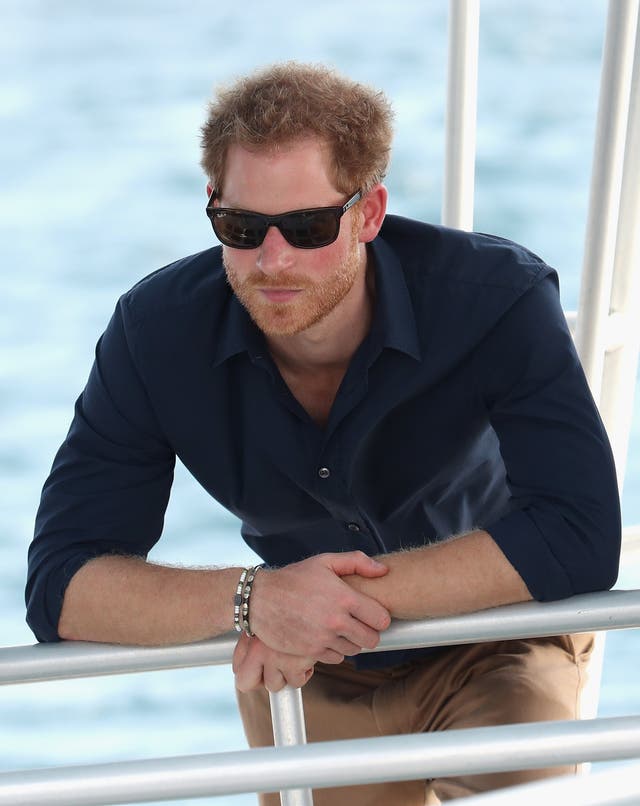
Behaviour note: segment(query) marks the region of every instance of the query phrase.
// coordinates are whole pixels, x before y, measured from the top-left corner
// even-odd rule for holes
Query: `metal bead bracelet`
[[[253,637],[254,633],[251,631],[249,614],[250,610],[250,598],[252,590],[252,585],[258,571],[262,566],[258,565],[248,570],[248,574],[244,585],[244,589],[242,593],[242,628],[248,637]]]
[[[250,567],[243,569],[234,596],[234,627],[237,632],[242,632],[243,628],[242,623],[241,611],[242,611],[243,598],[242,594],[245,587],[245,582],[249,573],[252,569]]]

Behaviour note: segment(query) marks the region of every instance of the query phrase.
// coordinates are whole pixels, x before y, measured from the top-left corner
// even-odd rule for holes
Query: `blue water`
[[[277,4],[246,0],[240,5],[194,1],[3,0],[0,29],[0,522],[2,529],[0,576],[0,641],[7,646],[34,641],[25,625],[22,598],[26,551],[41,487],[89,369],[94,344],[120,294],[142,276],[176,258],[210,246],[212,233],[204,216],[205,182],[198,165],[198,131],[212,86],[261,63],[290,58],[330,62],[354,77],[384,88],[395,105],[397,132],[389,184],[392,211],[437,222],[441,200],[447,4],[442,0],[299,3],[283,0]],[[605,0],[482,0],[476,228],[520,240],[559,269],[565,308],[577,307],[605,15]],[[220,668],[7,688],[0,691],[0,769],[239,749],[245,745],[235,707],[230,670]],[[238,538],[237,524],[179,470],[162,541],[153,554],[155,560],[198,565],[249,562],[251,555]],[[640,694],[634,683],[640,646],[636,632],[620,632],[609,636],[600,709],[602,716],[640,712]],[[637,398],[623,504],[625,524],[640,522],[640,405]],[[625,570],[619,586],[638,587],[640,568]],[[255,802],[250,795],[215,801],[241,805]]]

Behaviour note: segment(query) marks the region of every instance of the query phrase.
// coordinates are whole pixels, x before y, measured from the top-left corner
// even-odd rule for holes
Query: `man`
[[[95,364],[45,488],[31,550],[27,597],[29,622],[40,640],[74,639],[143,644],[191,642],[242,629],[234,660],[240,708],[251,746],[272,742],[266,690],[302,685],[309,739],[315,740],[575,717],[591,637],[577,636],[359,656],[395,618],[441,616],[530,599],[548,600],[610,587],[616,579],[620,536],[618,496],[610,449],[570,339],[558,300],[556,274],[536,256],[511,242],[386,216],[385,174],[391,146],[391,111],[383,95],[322,68],[287,63],[259,72],[218,93],[203,129],[203,165],[209,181],[207,213],[222,245],[150,274],[122,297],[97,349]],[[262,570],[166,568],[146,562],[146,554],[160,537],[176,454],[210,494],[241,518],[243,539],[266,561]],[[422,804],[551,774],[559,769],[317,790],[316,804]]]

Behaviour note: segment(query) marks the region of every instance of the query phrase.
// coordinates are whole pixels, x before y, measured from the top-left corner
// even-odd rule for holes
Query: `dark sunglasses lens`
[[[318,248],[329,244],[336,240],[339,232],[339,218],[334,210],[318,210],[284,216],[281,223],[281,231],[288,242],[299,248]]]
[[[256,215],[232,212],[221,212],[217,214],[214,210],[211,219],[214,231],[219,240],[225,245],[235,248],[256,248],[263,242],[266,232],[266,228],[261,218]]]

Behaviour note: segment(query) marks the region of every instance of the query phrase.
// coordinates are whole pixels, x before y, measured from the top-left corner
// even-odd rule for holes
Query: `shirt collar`
[[[422,358],[414,310],[401,264],[393,250],[379,235],[370,245],[375,267],[376,285],[376,297],[374,317],[371,332],[373,342],[379,344],[380,348],[392,348],[405,353],[419,362]]]
[[[222,315],[214,345],[213,366],[216,367],[235,355],[246,352],[252,360],[261,358],[267,350],[266,342],[262,333],[252,320],[247,311],[234,294],[229,290],[228,302]]]
[[[369,340],[381,349],[386,347],[399,350],[420,361],[421,355],[414,310],[409,294],[403,270],[396,255],[385,241],[379,235],[370,245],[370,254],[373,258],[376,280],[375,311]],[[235,355],[246,351],[252,360],[262,357],[267,349],[264,337],[236,296],[230,293],[225,311],[222,316],[214,347],[213,365],[217,366]]]

